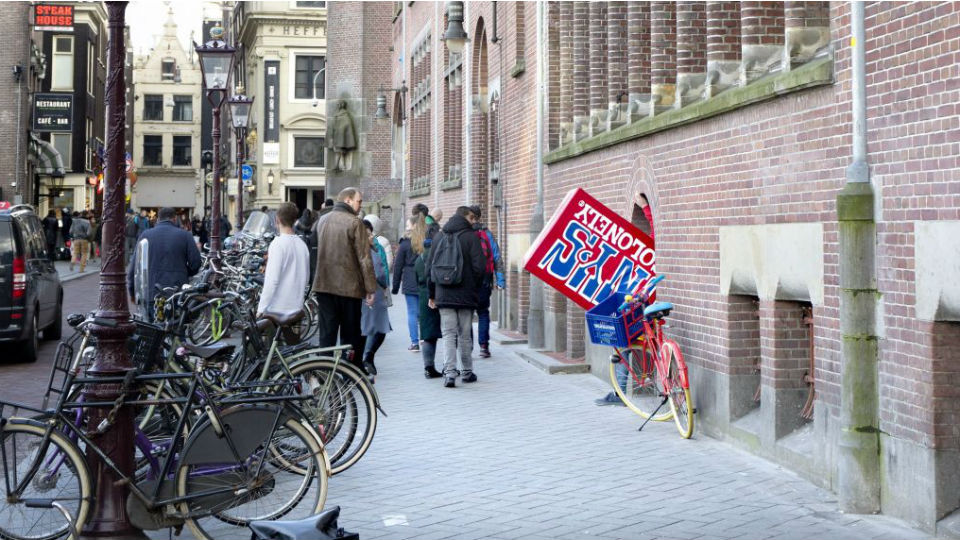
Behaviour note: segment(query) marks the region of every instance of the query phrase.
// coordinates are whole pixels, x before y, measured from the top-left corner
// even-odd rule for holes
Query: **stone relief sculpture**
[[[341,100],[337,106],[337,111],[334,116],[332,124],[331,139],[331,146],[335,154],[335,159],[333,170],[338,171],[342,171],[349,168],[348,161],[348,153],[356,148],[356,136],[352,117],[348,110],[346,101]]]

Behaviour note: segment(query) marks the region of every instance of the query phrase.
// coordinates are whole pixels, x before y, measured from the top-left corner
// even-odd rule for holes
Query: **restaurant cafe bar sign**
[[[34,30],[39,31],[49,31],[72,32],[74,24],[74,6],[63,4],[35,4],[33,9],[34,19]]]
[[[635,293],[655,272],[656,255],[653,240],[631,223],[592,197],[585,190],[577,188],[568,192],[551,219],[525,255],[524,268],[531,273],[588,311],[614,292]]]
[[[73,128],[73,95],[65,93],[36,93],[34,101],[34,114],[33,131],[40,132],[71,132]]]

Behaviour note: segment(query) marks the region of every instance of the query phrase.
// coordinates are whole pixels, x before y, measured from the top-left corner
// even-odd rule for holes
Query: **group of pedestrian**
[[[50,209],[42,221],[48,258],[53,261],[57,259],[60,246],[70,250],[70,271],[74,271],[74,266],[78,264],[80,272],[84,271],[88,262],[99,257],[102,234],[102,224],[97,218],[94,212],[87,210],[70,212],[68,208],[62,208],[58,219],[56,209]]]

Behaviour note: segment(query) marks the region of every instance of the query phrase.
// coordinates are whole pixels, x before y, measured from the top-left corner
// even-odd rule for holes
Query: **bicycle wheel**
[[[203,452],[207,450],[204,444],[185,449],[183,459],[177,473],[178,496],[187,498],[186,502],[180,504],[180,511],[194,515],[185,522],[198,539],[231,539],[245,536],[248,532],[245,528],[251,521],[277,519],[283,517],[290,520],[303,519],[319,512],[325,503],[330,472],[329,465],[319,438],[309,427],[295,419],[287,417],[273,434],[258,445],[241,462],[213,464],[203,458],[194,464],[190,452]],[[203,492],[233,488],[230,493],[202,496]],[[225,411],[222,417],[225,425],[230,423],[230,411]],[[238,407],[232,412],[242,412],[249,407]]]
[[[353,368],[341,363],[318,358],[304,360],[289,366],[292,376],[303,378],[314,398],[301,402],[301,407],[313,426],[321,437],[330,460],[333,474],[342,472],[357,462],[369,448],[375,434],[377,423],[376,402],[366,377]]]
[[[695,410],[689,385],[687,369],[679,347],[676,343],[670,340],[665,340],[661,347],[661,355],[668,368],[667,380],[670,409],[681,437],[687,439],[691,437],[694,430],[694,414]]]
[[[658,376],[652,350],[648,349],[628,348],[618,350],[618,362],[611,361],[609,376],[614,389],[617,394],[627,407],[642,418],[647,419],[660,407],[650,420],[663,422],[670,420],[672,413],[668,407],[662,406],[663,388]],[[645,362],[643,358],[644,354],[648,355]]]
[[[13,418],[3,426],[0,441],[2,445],[2,471],[6,486],[12,488],[33,474],[20,499],[53,500],[63,505],[74,519],[77,529],[82,527],[90,513],[92,497],[92,481],[81,452],[68,438],[58,431],[51,432],[49,441],[45,442],[45,426],[38,422]],[[69,534],[69,527],[63,515],[56,508],[28,508],[21,502],[13,503],[5,496],[0,498],[0,538],[11,540],[50,540]]]

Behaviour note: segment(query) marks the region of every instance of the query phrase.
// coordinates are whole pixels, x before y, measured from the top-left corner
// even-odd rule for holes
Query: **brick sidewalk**
[[[840,514],[834,495],[770,463],[703,436],[681,441],[672,423],[651,424],[638,434],[639,418],[621,407],[595,407],[593,400],[608,391],[604,383],[592,375],[548,375],[523,362],[512,353],[520,347],[493,349],[494,358],[474,361],[480,382],[446,390],[439,380],[423,379],[420,356],[406,352],[405,310],[396,307],[390,312],[394,329],[378,356],[377,389],[388,417],[382,416],[370,451],[356,466],[332,479],[328,504],[342,506],[341,526],[359,531],[362,539],[448,538],[469,539],[570,538],[688,539],[923,538],[928,536],[887,517]]]

